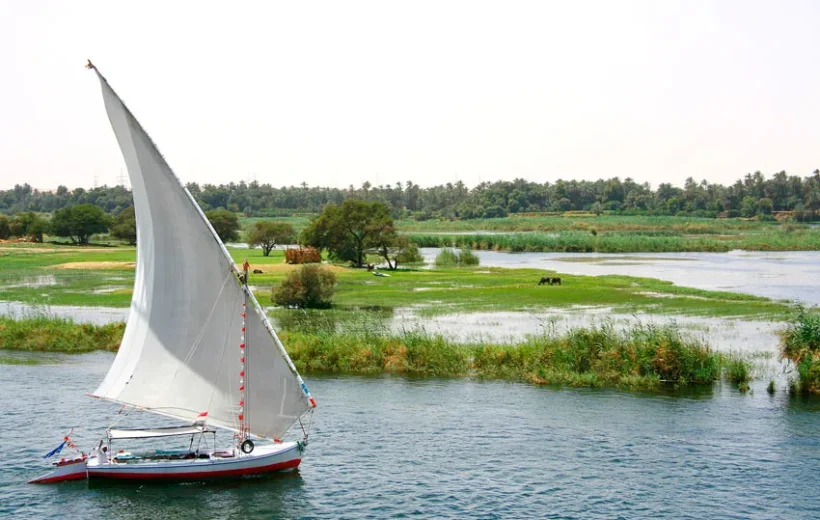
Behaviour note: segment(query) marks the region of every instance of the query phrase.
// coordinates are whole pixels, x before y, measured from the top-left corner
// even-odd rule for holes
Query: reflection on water
[[[482,266],[516,268],[536,268],[578,275],[622,275],[667,280],[679,285],[703,289],[745,293],[776,299],[795,300],[812,305],[820,305],[820,251],[776,252],[738,251],[723,253],[653,253],[625,254],[579,253],[570,256],[566,253],[507,253],[487,251],[476,251]],[[433,263],[439,248],[423,248],[422,253],[427,263]]]

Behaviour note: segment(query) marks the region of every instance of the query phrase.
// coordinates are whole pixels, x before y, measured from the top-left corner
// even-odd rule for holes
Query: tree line
[[[510,214],[575,211],[606,212],[624,214],[749,217],[791,210],[797,220],[811,220],[820,215],[820,170],[815,170],[810,176],[802,177],[781,171],[767,178],[760,172],[751,173],[727,186],[688,178],[682,187],[663,182],[654,189],[647,183],[638,183],[631,179],[610,178],[593,181],[563,180],[541,183],[523,180],[484,182],[472,188],[458,182],[423,188],[412,182],[373,186],[367,181],[358,188],[351,185],[347,188],[311,187],[306,184],[276,188],[269,184],[239,182],[219,185],[190,183],[186,186],[204,210],[223,209],[248,216],[271,217],[305,213],[319,214],[327,204],[339,205],[349,199],[385,203],[394,218],[458,218],[462,219],[502,217]],[[130,191],[122,186],[70,190],[60,185],[55,192],[35,190],[26,183],[0,192],[0,213],[13,214],[26,211],[47,212],[78,204],[94,204],[113,216],[132,204]]]

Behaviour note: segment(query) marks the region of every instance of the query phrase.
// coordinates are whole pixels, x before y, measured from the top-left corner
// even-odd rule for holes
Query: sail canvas
[[[122,344],[111,368],[94,395],[192,422],[201,412],[208,412],[208,423],[236,430],[240,428],[240,385],[247,381],[244,398],[244,413],[253,434],[277,439],[311,406],[310,395],[252,294],[245,318],[246,365],[241,364],[244,287],[237,278],[237,268],[194,200],[172,171],[149,137],[104,78],[98,73],[108,116],[123,154],[132,186],[137,224],[137,259],[134,289],[130,312]]]

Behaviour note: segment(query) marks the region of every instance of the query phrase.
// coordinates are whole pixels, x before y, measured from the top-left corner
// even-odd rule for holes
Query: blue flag
[[[63,441],[59,446],[52,450],[43,457],[44,459],[47,458],[51,457],[61,452],[62,448],[65,446],[66,442],[67,441]]]

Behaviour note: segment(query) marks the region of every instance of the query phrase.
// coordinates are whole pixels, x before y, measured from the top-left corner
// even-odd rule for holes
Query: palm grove
[[[339,205],[349,199],[386,203],[393,218],[457,218],[462,219],[499,217],[517,213],[583,210],[624,214],[750,217],[780,211],[792,211],[796,220],[811,220],[820,216],[820,170],[816,170],[804,178],[781,171],[767,178],[760,172],[751,173],[727,186],[688,178],[682,187],[663,182],[653,189],[648,183],[638,183],[631,179],[610,178],[593,181],[561,180],[539,183],[518,179],[512,181],[484,182],[471,189],[459,182],[423,188],[411,182],[374,186],[366,182],[360,187],[337,188],[298,186],[276,188],[268,184],[242,182],[219,185],[190,183],[186,186],[204,210],[224,209],[236,213],[243,212],[246,216],[271,217],[308,213],[317,214],[329,203]],[[24,183],[0,192],[0,213],[13,214],[27,211],[49,213],[70,205],[93,204],[114,216],[132,204],[130,191],[121,186],[70,190],[62,185],[55,191],[39,191]]]

